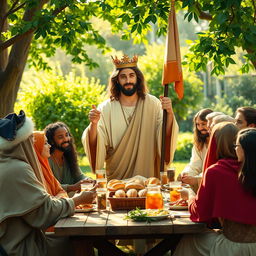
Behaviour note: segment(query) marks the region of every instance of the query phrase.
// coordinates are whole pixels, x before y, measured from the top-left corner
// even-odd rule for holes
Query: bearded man
[[[92,170],[101,169],[106,163],[107,179],[124,179],[139,175],[146,177],[154,176],[159,177],[161,151],[162,113],[162,108],[167,111],[165,167],[167,167],[172,161],[176,145],[178,126],[174,115],[170,98],[166,97],[160,97],[160,100],[153,96],[147,93],[147,89],[144,77],[142,73],[137,66],[137,55],[130,59],[126,54],[121,59],[113,58],[115,69],[110,78],[109,87],[110,98],[98,106],[98,109],[95,105],[89,114],[90,125],[85,130],[82,137],[82,141],[91,166]]]
[[[190,162],[181,173],[181,178],[182,182],[188,184],[193,187],[196,191],[201,180],[201,175],[203,167],[203,165],[206,154],[209,141],[209,132],[207,128],[207,115],[213,112],[211,109],[203,109],[196,113],[193,119],[194,131],[194,145],[192,149],[192,153],[191,157]]]
[[[74,191],[80,191],[81,187],[81,183],[86,182],[92,182],[94,181],[84,175],[79,167],[78,163],[77,154],[73,138],[68,127],[65,123],[59,122],[49,124],[44,130],[48,141],[51,146],[50,151],[51,156],[48,160],[53,173],[56,178],[61,184],[63,189],[67,191],[67,193]]]

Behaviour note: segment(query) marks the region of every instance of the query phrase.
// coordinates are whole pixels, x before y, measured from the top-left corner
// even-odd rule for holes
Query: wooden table
[[[73,216],[68,218],[62,219],[55,224],[55,234],[59,236],[70,236],[89,241],[92,241],[94,247],[103,252],[103,255],[120,256],[125,254],[111,243],[107,240],[120,239],[134,239],[157,238],[162,238],[163,240],[157,245],[146,253],[145,255],[162,255],[169,250],[175,248],[180,239],[182,234],[193,233],[198,233],[205,230],[205,224],[201,223],[192,223],[188,217],[184,217],[172,219],[170,218],[159,221],[154,221],[149,223],[145,222],[136,222],[125,219],[128,211],[113,211],[108,210],[104,211],[87,213],[77,213]]]

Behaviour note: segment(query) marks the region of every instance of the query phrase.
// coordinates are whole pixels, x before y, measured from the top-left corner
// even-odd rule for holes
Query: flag
[[[183,80],[181,64],[180,50],[179,41],[178,29],[175,10],[174,1],[172,0],[171,8],[170,10],[168,22],[168,27],[166,43],[165,56],[163,74],[162,79],[162,83],[163,85],[168,84],[174,82],[175,84],[175,90],[177,94],[179,99],[182,99],[184,93]]]

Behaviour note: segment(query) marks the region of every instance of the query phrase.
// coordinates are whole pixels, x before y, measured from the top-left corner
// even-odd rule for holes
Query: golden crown
[[[124,55],[121,59],[118,59],[116,55],[114,59],[112,55],[113,64],[117,67],[115,68],[123,68],[136,67],[137,65],[138,60],[138,56],[136,55],[135,55],[131,58],[130,59],[128,55]]]

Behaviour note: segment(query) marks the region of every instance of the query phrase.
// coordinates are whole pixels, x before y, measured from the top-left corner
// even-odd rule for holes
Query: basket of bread
[[[130,210],[138,208],[145,209],[145,203],[147,191],[147,185],[151,184],[155,184],[157,185],[161,183],[158,178],[152,177],[148,179],[144,177],[140,176],[136,176],[127,180],[120,180],[114,179],[109,181],[107,185],[108,191],[108,199],[110,203],[112,210]]]

